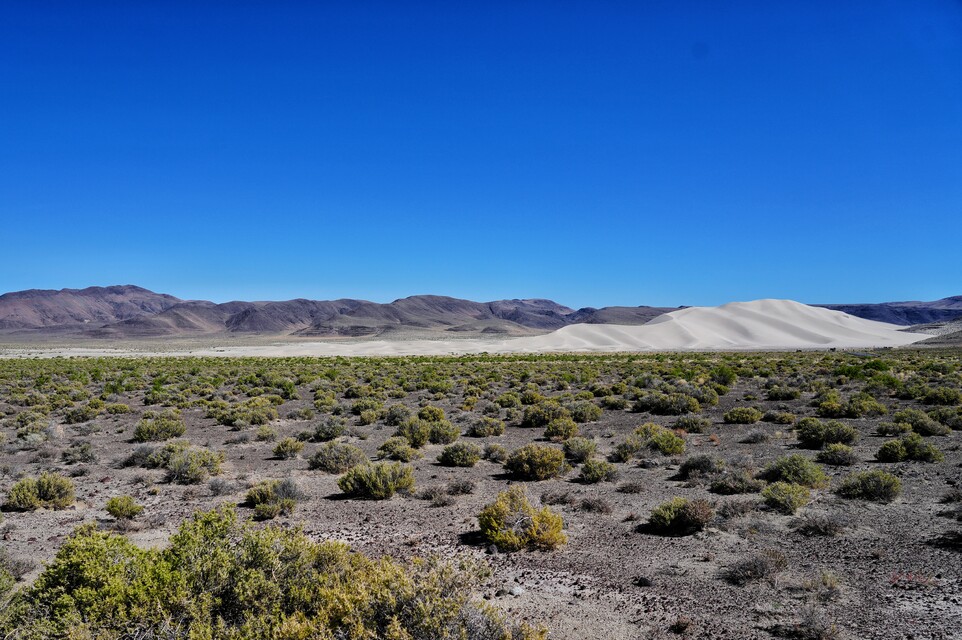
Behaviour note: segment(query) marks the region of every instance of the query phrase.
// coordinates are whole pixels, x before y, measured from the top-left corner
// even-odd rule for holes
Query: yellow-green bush
[[[110,515],[119,520],[129,520],[134,518],[138,515],[143,512],[143,507],[137,504],[133,497],[128,495],[111,497],[105,505],[105,509]]]
[[[412,491],[415,483],[412,467],[398,463],[381,462],[377,463],[359,465],[351,468],[338,480],[338,486],[347,495],[364,499],[378,500],[391,498],[398,491]]]
[[[273,449],[273,455],[278,458],[283,459],[289,459],[296,458],[304,448],[304,443],[292,437],[287,437],[278,442]]]
[[[151,411],[146,412],[136,427],[134,433],[134,440],[138,442],[154,442],[182,436],[187,431],[179,410],[175,409],[169,409],[159,414]]]
[[[23,478],[14,484],[9,493],[4,508],[9,510],[22,511],[31,511],[39,508],[64,509],[73,504],[75,499],[75,489],[73,481],[57,474],[47,472],[43,472],[36,478]]]
[[[778,481],[769,485],[761,491],[766,505],[783,514],[791,515],[810,501],[810,492],[808,488],[800,484]]]
[[[563,519],[547,507],[535,508],[528,499],[522,487],[515,485],[498,495],[495,501],[485,506],[478,516],[479,524],[482,536],[503,551],[513,551],[525,548],[540,550],[550,550],[566,543],[567,538],[563,531]]]
[[[649,529],[657,533],[669,535],[686,535],[702,530],[714,517],[714,510],[710,503],[704,500],[691,500],[681,497],[676,497],[659,505],[651,512],[648,522]]]
[[[568,469],[563,451],[549,446],[531,443],[513,451],[505,462],[505,468],[513,475],[519,479],[526,480],[543,480],[561,475]]]
[[[345,543],[312,541],[299,530],[239,523],[232,508],[198,514],[184,523],[165,549],[140,549],[124,537],[85,525],[76,530],[33,584],[16,593],[0,617],[0,633],[9,638],[95,638],[102,640],[156,637],[160,629],[166,637],[242,640],[383,638],[387,640],[481,638],[542,640],[546,633],[526,627],[515,627],[472,595],[489,573],[485,566],[467,559],[455,564],[436,559],[416,560],[405,565],[386,558],[374,560],[350,551]]]
[[[349,443],[335,442],[327,442],[318,449],[309,459],[309,468],[333,474],[343,473],[355,466],[369,462],[366,454],[358,447]]]

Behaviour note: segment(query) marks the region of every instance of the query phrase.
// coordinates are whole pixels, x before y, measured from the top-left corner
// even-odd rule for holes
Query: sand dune
[[[430,355],[482,353],[600,352],[703,350],[764,350],[889,347],[902,346],[926,339],[928,335],[899,331],[899,326],[858,318],[841,312],[785,300],[759,300],[726,304],[718,307],[693,307],[664,314],[641,326],[582,324],[571,325],[544,335],[506,339],[398,340],[370,340],[280,343],[256,346],[230,346],[166,353],[171,355],[271,356]],[[57,354],[71,355],[61,350]]]
[[[899,331],[897,326],[858,318],[841,312],[810,306],[787,300],[760,300],[751,302],[731,303],[717,307],[693,307],[665,314],[641,326],[593,325],[573,325],[545,335],[511,341],[523,351],[610,351],[829,348],[833,347],[858,348],[906,345],[924,339],[923,335]]]

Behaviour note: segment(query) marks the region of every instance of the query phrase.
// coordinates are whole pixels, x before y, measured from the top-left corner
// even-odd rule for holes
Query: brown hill
[[[851,315],[863,318],[907,326],[951,321],[962,317],[962,296],[956,296],[928,302],[918,301],[911,301],[865,304],[841,304],[815,305],[835,310],[842,311]]]
[[[56,329],[100,325],[157,314],[181,302],[178,298],[165,294],[160,294],[132,285],[102,287],[89,287],[84,289],[34,290],[7,293],[0,296],[0,330],[16,331],[52,328]]]

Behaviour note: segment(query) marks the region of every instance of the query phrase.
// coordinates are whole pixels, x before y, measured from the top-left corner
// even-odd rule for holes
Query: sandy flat
[[[544,335],[506,339],[394,340],[376,340],[300,342],[282,342],[260,345],[235,345],[184,350],[157,351],[148,346],[144,349],[80,348],[27,348],[5,349],[1,355],[9,357],[98,356],[122,355],[211,356],[382,356],[499,353],[616,352],[711,350],[767,350],[892,347],[903,346],[931,337],[925,334],[904,332],[900,326],[863,319],[840,312],[786,300],[767,299],[748,302],[737,302],[715,307],[692,307],[665,314],[641,326],[588,324],[571,325]]]

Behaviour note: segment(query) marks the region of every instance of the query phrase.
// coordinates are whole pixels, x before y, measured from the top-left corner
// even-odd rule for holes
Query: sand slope
[[[271,356],[430,355],[482,353],[599,352],[699,350],[760,350],[887,347],[902,346],[926,339],[929,335],[899,331],[899,326],[858,318],[841,312],[785,300],[759,300],[726,304],[718,307],[693,307],[664,314],[641,326],[582,324],[571,325],[544,335],[506,339],[396,340],[365,340],[310,342],[291,342],[257,346],[227,346],[184,351],[168,351],[167,355]],[[29,349],[29,355],[43,355],[40,349]],[[47,355],[82,355],[60,351]],[[8,356],[27,355],[7,351]],[[105,348],[100,354],[107,355],[112,351]]]
[[[641,326],[593,325],[573,325],[545,335],[513,341],[523,351],[615,351],[822,348],[840,347],[857,348],[906,345],[924,339],[923,335],[899,331],[899,326],[857,318],[841,312],[805,305],[794,301],[769,299],[749,302],[737,302],[715,307],[692,307],[662,315]]]

